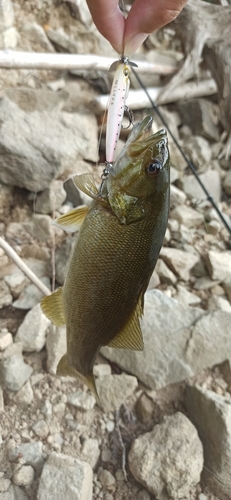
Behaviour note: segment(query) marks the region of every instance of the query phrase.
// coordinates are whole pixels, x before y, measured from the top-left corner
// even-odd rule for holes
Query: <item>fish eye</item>
[[[147,168],[147,171],[150,176],[155,177],[156,177],[162,168],[162,163],[160,161],[156,160],[154,162],[149,164]]]

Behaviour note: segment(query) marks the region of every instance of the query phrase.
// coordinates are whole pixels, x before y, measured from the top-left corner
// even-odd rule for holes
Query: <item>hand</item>
[[[118,0],[87,0],[88,5],[95,23],[100,32],[111,44],[116,51],[121,54],[129,55],[136,51],[150,33],[174,20],[182,9],[188,0],[136,0],[132,6],[127,18],[125,19],[118,5]]]

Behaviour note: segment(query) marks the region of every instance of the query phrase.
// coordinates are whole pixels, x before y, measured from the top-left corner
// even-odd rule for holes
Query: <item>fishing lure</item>
[[[114,160],[115,149],[119,138],[124,112],[126,108],[126,100],[128,95],[130,84],[130,66],[138,66],[134,63],[129,61],[126,56],[122,55],[120,60],[114,62],[111,66],[109,71],[113,71],[116,70],[112,85],[109,101],[108,113],[106,131],[106,165],[110,167]]]

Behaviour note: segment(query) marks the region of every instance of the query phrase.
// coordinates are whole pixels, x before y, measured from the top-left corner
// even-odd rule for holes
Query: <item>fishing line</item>
[[[146,87],[141,79],[133,67],[131,69],[141,88],[142,88],[150,102],[152,107],[162,122],[164,126],[167,130],[177,148],[188,166],[193,173],[196,179],[206,196],[208,201],[209,201],[217,213],[224,226],[225,226],[231,236],[231,228],[222,214],[213,198],[209,193],[204,184],[201,180],[192,161],[190,161],[184,152],[182,148],[173,134],[170,129],[159,108],[154,102],[151,97]]]

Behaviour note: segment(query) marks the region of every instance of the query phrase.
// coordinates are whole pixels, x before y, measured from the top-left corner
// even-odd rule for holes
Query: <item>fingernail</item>
[[[142,44],[148,36],[150,34],[146,33],[136,33],[138,34],[134,35],[125,43],[124,48],[124,53],[126,56],[130,55],[136,51]]]

